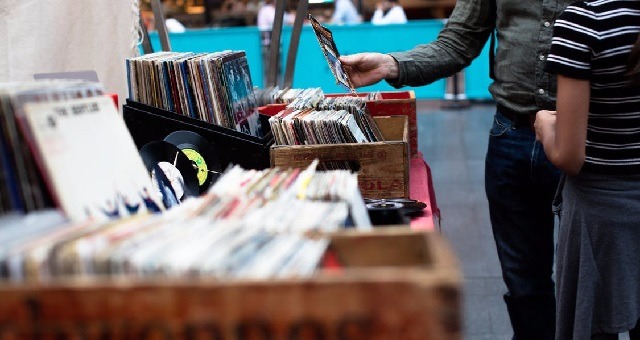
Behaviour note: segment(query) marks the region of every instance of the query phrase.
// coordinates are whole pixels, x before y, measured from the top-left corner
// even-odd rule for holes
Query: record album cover
[[[340,54],[334,41],[332,32],[326,27],[322,25],[309,13],[309,18],[316,36],[324,55],[337,83],[347,87],[352,93],[356,93],[355,88],[343,66],[339,59]]]
[[[45,178],[58,204],[70,219],[80,221],[88,219],[105,220],[138,214],[158,207],[160,202],[144,165],[122,118],[117,111],[110,98],[103,96],[91,98],[70,99],[54,102],[26,103],[24,107],[24,123],[30,132],[35,156],[45,173]]]

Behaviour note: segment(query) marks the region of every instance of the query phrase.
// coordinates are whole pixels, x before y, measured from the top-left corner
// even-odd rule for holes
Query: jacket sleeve
[[[419,86],[429,84],[439,79],[453,75],[468,66],[481,52],[490,34],[495,29],[496,15],[496,0],[458,0],[452,14],[436,40],[430,43],[419,45],[408,51],[402,52],[388,53],[397,60],[399,67],[399,79],[387,82],[396,88],[404,86]]]

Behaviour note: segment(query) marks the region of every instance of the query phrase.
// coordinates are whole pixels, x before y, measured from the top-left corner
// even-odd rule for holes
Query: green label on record
[[[182,149],[182,152],[196,165],[198,170],[197,175],[198,180],[200,186],[204,184],[208,176],[208,170],[207,165],[204,159],[198,151],[191,149]]]

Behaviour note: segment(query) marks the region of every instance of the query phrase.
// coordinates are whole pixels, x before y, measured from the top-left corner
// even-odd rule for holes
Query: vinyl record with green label
[[[163,140],[174,145],[183,152],[192,163],[197,172],[197,176],[200,193],[206,192],[209,188],[218,178],[222,170],[218,155],[212,144],[200,135],[192,131],[180,130],[170,134]]]

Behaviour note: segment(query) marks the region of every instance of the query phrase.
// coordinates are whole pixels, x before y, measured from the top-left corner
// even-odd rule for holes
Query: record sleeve
[[[87,219],[103,220],[130,215],[125,204],[141,204],[152,183],[125,124],[108,96],[91,98],[69,99],[57,102],[27,103],[24,108],[25,119],[45,170],[45,176],[61,208],[70,219],[80,221]],[[142,206],[137,212],[147,211]],[[158,199],[150,193],[152,200]]]
[[[334,41],[332,32],[327,27],[323,26],[310,14],[308,16],[324,55],[337,83],[343,85],[353,93],[356,93],[355,88],[352,82],[339,59],[338,59],[340,55]]]

